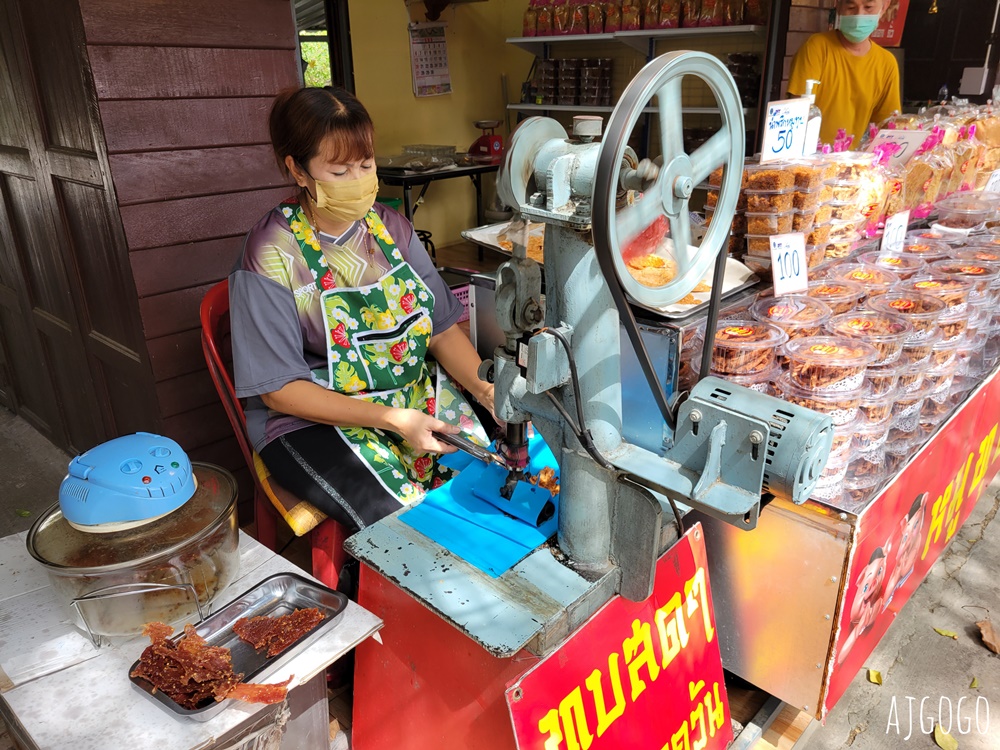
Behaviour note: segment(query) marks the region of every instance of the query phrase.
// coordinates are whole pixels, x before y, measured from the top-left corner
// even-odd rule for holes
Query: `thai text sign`
[[[519,750],[722,750],[733,737],[710,593],[703,532],[697,523],[658,561],[653,594],[643,602],[630,602],[617,595],[551,654],[507,688],[506,694]]]
[[[996,407],[1000,394],[1000,377],[995,372],[884,490],[860,516],[849,568],[850,574],[841,611],[834,665],[825,701],[824,715],[836,704],[895,618],[971,513],[978,500],[1000,468],[1000,416]]]
[[[898,47],[901,43],[910,0],[889,0],[876,31],[872,34],[871,39],[884,47]]]

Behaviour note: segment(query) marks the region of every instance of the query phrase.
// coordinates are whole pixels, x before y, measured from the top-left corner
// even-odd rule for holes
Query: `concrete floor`
[[[994,521],[1000,506],[1000,479],[984,494],[969,520],[890,629],[866,665],[883,673],[883,686],[872,685],[860,673],[825,725],[815,729],[797,750],[887,750],[936,747],[931,737],[921,736],[919,702],[925,695],[924,722],[929,725],[943,704],[942,722],[947,726],[949,700],[955,714],[953,733],[962,750],[1000,750],[1000,658],[983,648],[975,623],[990,614],[1000,622],[1000,521]],[[21,419],[0,408],[0,537],[28,529],[40,511],[54,502],[70,456],[57,449]],[[0,750],[10,750],[10,742],[0,723]],[[935,627],[958,633],[957,641],[936,634]],[[916,698],[911,735],[908,697]],[[894,698],[898,728],[889,725]],[[970,722],[968,734],[960,734],[960,723]],[[978,690],[968,689],[974,676],[979,682]],[[976,727],[976,698],[978,702],[980,733]],[[960,715],[958,701],[965,696]]]
[[[0,406],[0,537],[27,530],[41,511],[57,501],[59,487],[72,456],[55,447],[25,421]]]

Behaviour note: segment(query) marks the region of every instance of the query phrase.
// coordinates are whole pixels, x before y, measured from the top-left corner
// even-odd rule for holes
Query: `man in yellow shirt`
[[[879,123],[901,107],[898,64],[892,54],[869,39],[887,5],[888,0],[837,0],[836,7],[839,19],[839,29],[812,35],[799,50],[793,59],[788,89],[789,97],[805,95],[807,78],[821,81],[815,90],[816,104],[822,112],[822,126],[820,135],[822,142],[832,144],[840,127],[853,136],[856,149],[870,122]]]

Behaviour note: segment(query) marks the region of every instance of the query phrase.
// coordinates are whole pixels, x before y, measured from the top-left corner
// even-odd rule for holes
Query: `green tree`
[[[302,42],[300,46],[303,59],[308,63],[304,74],[305,87],[319,87],[331,85],[330,57],[327,42],[321,41],[319,42]],[[304,38],[311,36],[325,36],[326,31],[304,31],[299,35]]]

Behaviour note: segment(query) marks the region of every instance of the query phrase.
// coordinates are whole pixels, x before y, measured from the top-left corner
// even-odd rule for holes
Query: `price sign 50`
[[[805,252],[805,237],[803,233],[793,233],[784,235],[775,235],[770,238],[770,247],[772,263],[772,272],[775,296],[797,293],[808,289],[808,275],[807,260]]]
[[[803,156],[810,103],[806,98],[791,99],[768,103],[762,147],[761,163]]]

